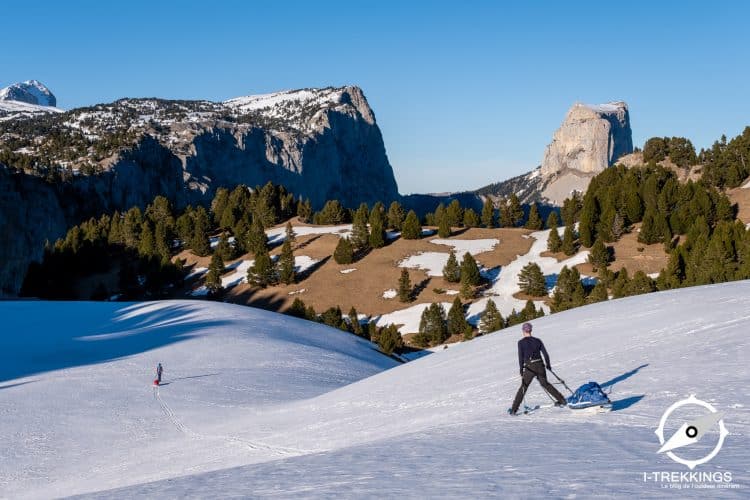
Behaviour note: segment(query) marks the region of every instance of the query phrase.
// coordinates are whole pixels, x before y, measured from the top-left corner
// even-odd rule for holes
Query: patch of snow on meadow
[[[382,295],[383,298],[388,299],[392,299],[396,297],[398,292],[394,289],[389,289],[385,291],[384,291]]]
[[[431,243],[441,245],[453,247],[455,251],[458,255],[462,255],[468,252],[472,255],[475,255],[493,250],[500,242],[499,239],[479,239],[475,240],[453,239],[434,239],[430,240]]]

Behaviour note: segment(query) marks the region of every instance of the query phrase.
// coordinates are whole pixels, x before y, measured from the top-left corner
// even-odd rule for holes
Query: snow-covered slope
[[[377,351],[373,344],[346,333],[302,320],[247,307],[200,301],[170,301],[144,304],[40,302],[0,302],[3,325],[0,344],[0,498],[48,497],[173,476],[301,453],[298,448],[273,446],[242,436],[253,429],[252,418],[261,408],[314,397],[398,364]],[[164,364],[166,385],[154,392],[152,382],[157,361]],[[239,427],[224,427],[228,420]]]
[[[231,310],[233,326],[212,325],[191,340],[162,346],[156,350],[113,361],[92,359],[95,364],[15,378],[2,376],[0,407],[4,411],[0,437],[6,445],[0,453],[0,496],[46,496],[88,491],[114,498],[265,496],[298,497],[537,497],[663,497],[660,483],[644,481],[643,472],[688,470],[656,452],[660,446],[654,432],[665,409],[693,393],[722,410],[729,435],[719,455],[697,470],[704,472],[732,472],[734,484],[750,486],[747,434],[750,430],[750,371],[746,359],[750,342],[750,281],[645,295],[591,305],[535,320],[535,334],[545,341],[555,370],[573,387],[592,379],[602,383],[614,402],[614,412],[588,416],[565,409],[542,409],[530,416],[510,417],[504,414],[519,383],[516,349],[518,327],[481,337],[348,385],[328,383],[322,390],[290,390],[286,369],[294,365],[283,350],[254,356],[256,368],[249,374],[238,368],[254,365],[240,362],[238,335],[204,333],[236,329],[241,314],[229,306],[214,304],[208,319],[219,322]],[[27,338],[38,335],[42,320],[28,328],[29,315],[51,317],[60,326],[76,317],[75,305],[0,303],[0,317],[10,318],[13,333],[26,326]],[[166,363],[169,384],[153,395],[144,374],[159,359]],[[527,395],[527,404],[542,404],[549,401],[535,381]],[[691,451],[699,454],[716,444],[716,433],[709,432]],[[149,320],[186,335],[193,329],[188,323],[174,327],[157,317]],[[106,332],[117,326],[103,315],[88,324],[102,323]],[[278,320],[279,324],[264,326],[264,339],[289,320]],[[710,492],[740,498],[747,489]],[[681,490],[680,496],[705,496],[706,490]],[[9,345],[2,345],[2,365],[11,361]],[[199,307],[193,303],[171,302],[169,308]],[[138,337],[171,336],[159,329]],[[14,346],[26,345],[24,337],[13,335]],[[131,317],[122,328],[133,328],[139,320]],[[149,314],[160,315],[158,306],[134,306],[152,308]],[[131,484],[123,489],[101,492],[109,487]],[[21,367],[35,358],[24,354]],[[261,397],[257,405],[245,392]],[[52,356],[52,347],[36,359]],[[67,353],[68,343],[56,351]],[[367,369],[378,371],[373,361]]]

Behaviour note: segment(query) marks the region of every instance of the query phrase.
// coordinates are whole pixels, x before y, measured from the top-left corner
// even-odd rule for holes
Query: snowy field
[[[654,431],[664,410],[692,393],[722,410],[729,435],[718,457],[696,469],[705,472],[732,472],[734,485],[749,487],[750,377],[746,356],[750,342],[750,281],[624,298],[576,309],[534,321],[536,334],[545,341],[555,370],[573,387],[594,379],[609,391],[615,410],[595,416],[565,409],[544,408],[529,416],[509,417],[504,413],[518,385],[516,346],[518,326],[456,345],[398,367],[361,339],[314,324],[238,305],[186,301],[137,304],[97,303],[0,302],[0,313],[10,331],[26,335],[3,335],[0,347],[0,407],[3,413],[0,456],[0,498],[38,498],[90,492],[97,498],[339,497],[578,497],[661,498],[666,494],[659,484],[642,480],[644,471],[688,471],[662,454]],[[156,390],[149,386],[157,360],[165,364],[165,385]],[[535,381],[527,395],[527,404],[545,404],[548,400]],[[718,433],[709,431],[692,452],[700,455],[716,443]],[[747,498],[747,488],[711,492],[712,497]],[[705,497],[706,490],[680,490],[674,497]]]
[[[506,266],[500,269],[499,273],[491,279],[492,287],[484,294],[488,296],[475,302],[469,307],[467,318],[469,322],[476,325],[479,321],[482,313],[486,306],[488,298],[492,298],[501,313],[506,317],[514,309],[519,312],[525,305],[525,301],[514,298],[512,295],[520,291],[518,284],[518,276],[524,266],[532,262],[538,263],[544,275],[551,278],[550,282],[556,282],[556,277],[564,266],[572,267],[588,261],[589,251],[582,251],[561,262],[552,257],[544,257],[540,255],[547,250],[547,241],[550,230],[532,232],[528,237],[534,240],[530,250],[524,255],[519,256]],[[548,307],[539,301],[537,307],[541,306],[549,313]]]

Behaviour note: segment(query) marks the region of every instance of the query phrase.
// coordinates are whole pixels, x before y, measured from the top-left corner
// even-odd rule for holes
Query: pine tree
[[[484,227],[491,229],[496,226],[495,217],[495,210],[494,205],[491,199],[488,197],[484,200],[481,216],[481,222]]]
[[[296,281],[295,266],[295,260],[292,249],[291,243],[289,239],[285,239],[284,243],[283,243],[280,256],[278,261],[279,275],[279,280],[283,283],[288,285],[293,283]]]
[[[562,251],[562,241],[559,235],[557,227],[552,227],[549,234],[547,244],[547,248],[549,252],[556,253]]]
[[[487,303],[484,311],[481,317],[479,328],[481,333],[485,334],[499,330],[504,328],[504,321],[495,303],[492,299],[489,299]]]
[[[363,202],[355,213],[352,226],[351,242],[353,247],[358,251],[366,249],[369,244],[369,232],[367,224],[369,216],[368,206]]]
[[[577,247],[575,240],[575,234],[572,225],[566,225],[565,229],[562,242],[561,249],[566,255],[570,256],[576,253]]]
[[[268,251],[268,239],[261,221],[257,218],[254,218],[246,237],[245,247],[251,252],[255,254]]]
[[[576,268],[569,268],[565,265],[559,274],[551,304],[551,308],[553,312],[558,312],[583,305],[585,300],[585,293],[580,278],[580,274]]]
[[[643,221],[637,238],[640,243],[649,244],[655,243],[663,237],[663,233],[658,232],[656,217],[657,217],[651,209],[647,209],[643,217]]]
[[[350,241],[348,237],[341,237],[339,241],[333,255],[335,261],[339,264],[351,264],[353,261],[353,246]]]
[[[436,208],[434,214],[434,221],[435,225],[439,225],[441,221],[442,221],[446,214],[445,208],[443,204],[441,202]]]
[[[231,260],[234,256],[234,250],[228,239],[228,236],[226,232],[223,232],[220,237],[219,241],[217,245],[214,253],[218,253],[221,257],[223,261]]]
[[[389,207],[388,212],[387,219],[388,223],[388,227],[394,230],[399,231],[401,230],[406,215],[404,210],[400,203],[394,200]]]
[[[422,228],[420,224],[419,220],[415,212],[412,209],[407,215],[402,227],[402,237],[405,239],[410,240],[421,239]]]
[[[255,259],[252,266],[248,270],[248,283],[265,288],[266,287],[275,284],[277,280],[277,272],[274,264],[267,249],[264,248],[255,254]]]
[[[309,198],[305,200],[300,199],[297,206],[297,215],[300,221],[304,223],[309,223],[311,219],[312,213],[312,209],[311,204]]]
[[[628,295],[636,295],[648,293],[655,291],[656,288],[653,280],[649,277],[642,270],[638,270],[628,284]]]
[[[140,241],[138,246],[138,250],[139,254],[143,257],[149,257],[155,254],[155,246],[154,235],[149,222],[144,222],[142,228],[140,236]]]
[[[585,197],[584,204],[580,214],[579,227],[578,225],[579,240],[582,246],[589,248],[593,245],[596,234],[595,235],[596,226],[598,222],[598,216],[600,208],[596,198],[590,194]]]
[[[171,254],[170,236],[165,222],[159,221],[156,225],[154,238],[155,240],[155,250],[157,255],[165,262],[169,261]]]
[[[306,308],[305,304],[301,299],[297,297],[293,302],[289,309],[286,310],[286,314],[292,316],[304,319],[306,318]]]
[[[612,287],[612,294],[614,298],[619,298],[626,297],[629,293],[629,281],[628,273],[626,268],[621,268],[613,282]]]
[[[208,271],[205,280],[205,285],[210,294],[214,295],[222,291],[223,288],[221,276],[225,270],[224,262],[221,256],[217,251],[212,256]]]
[[[556,211],[552,210],[548,216],[546,223],[546,227],[549,229],[555,228],[559,227],[558,217]]]
[[[466,252],[462,259],[460,270],[461,282],[465,282],[472,286],[478,286],[481,282],[481,275],[477,264],[473,256],[468,252]]]
[[[199,206],[194,212],[193,233],[191,241],[191,246],[193,253],[199,256],[207,256],[210,252],[210,243],[208,233],[210,224],[208,214],[203,206]]]
[[[115,211],[111,218],[109,231],[108,236],[108,244],[123,244],[122,225],[122,217],[118,211]]]
[[[460,299],[456,297],[448,313],[447,320],[447,327],[449,335],[463,334],[470,327],[465,318],[463,305]]]
[[[508,211],[512,222],[512,226],[515,227],[519,226],[523,221],[524,214],[523,209],[516,193],[513,193],[508,200]]]
[[[543,223],[539,214],[537,204],[532,202],[530,209],[528,218],[525,227],[529,229],[536,230],[541,230],[543,226]]]
[[[285,231],[285,241],[289,241],[291,245],[294,245],[296,241],[296,234],[291,223],[291,221],[286,222]]]
[[[587,298],[589,303],[593,303],[600,302],[608,300],[608,293],[606,285],[602,281],[598,281]]]
[[[441,238],[447,238],[451,236],[451,228],[449,222],[449,217],[444,212],[438,221],[438,236]]]
[[[443,269],[443,276],[446,281],[452,283],[456,283],[460,282],[461,278],[461,269],[456,258],[455,251],[451,248],[447,262]]]
[[[448,336],[445,311],[441,303],[434,303],[423,310],[420,322],[419,333],[421,335],[434,345],[438,345],[447,340]]]
[[[460,226],[460,225],[463,220],[463,210],[458,200],[454,199],[448,206],[445,211],[449,228],[456,227]]]
[[[602,240],[603,239],[597,238],[591,249],[589,256],[589,261],[592,265],[594,271],[597,272],[599,269],[608,267],[609,261],[609,253]]]
[[[220,226],[223,216],[223,214],[228,204],[229,196],[229,192],[227,188],[221,187],[217,189],[211,204],[211,212],[215,226]]]
[[[477,213],[471,208],[469,208],[464,211],[463,224],[465,227],[470,228],[479,227],[479,219]]]
[[[380,331],[378,337],[378,344],[382,352],[389,355],[396,352],[404,346],[402,337],[396,326],[391,324],[384,327]]]
[[[348,313],[349,325],[352,333],[356,335],[361,337],[364,335],[362,326],[359,320],[358,314],[353,305]]]
[[[398,284],[398,296],[400,301],[405,303],[412,301],[412,286],[407,268],[402,268],[401,273]]]
[[[125,213],[125,216],[121,227],[123,240],[125,247],[137,249],[140,241],[140,233],[142,229],[143,221],[142,213],[138,207],[133,207]]]
[[[386,237],[385,232],[381,218],[377,217],[373,221],[371,217],[371,223],[369,239],[369,246],[372,248],[381,248],[385,245],[386,241]]]
[[[547,295],[547,291],[545,279],[539,266],[535,262],[531,262],[525,266],[519,274],[518,283],[521,290],[528,295],[538,297]]]
[[[513,227],[514,223],[511,212],[510,205],[508,199],[502,198],[499,203],[499,227]]]

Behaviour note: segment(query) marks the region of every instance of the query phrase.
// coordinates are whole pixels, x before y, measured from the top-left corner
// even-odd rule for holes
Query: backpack
[[[568,397],[568,406],[574,409],[581,408],[585,408],[593,406],[609,405],[611,402],[598,383],[591,381],[579,387],[572,396]]]

